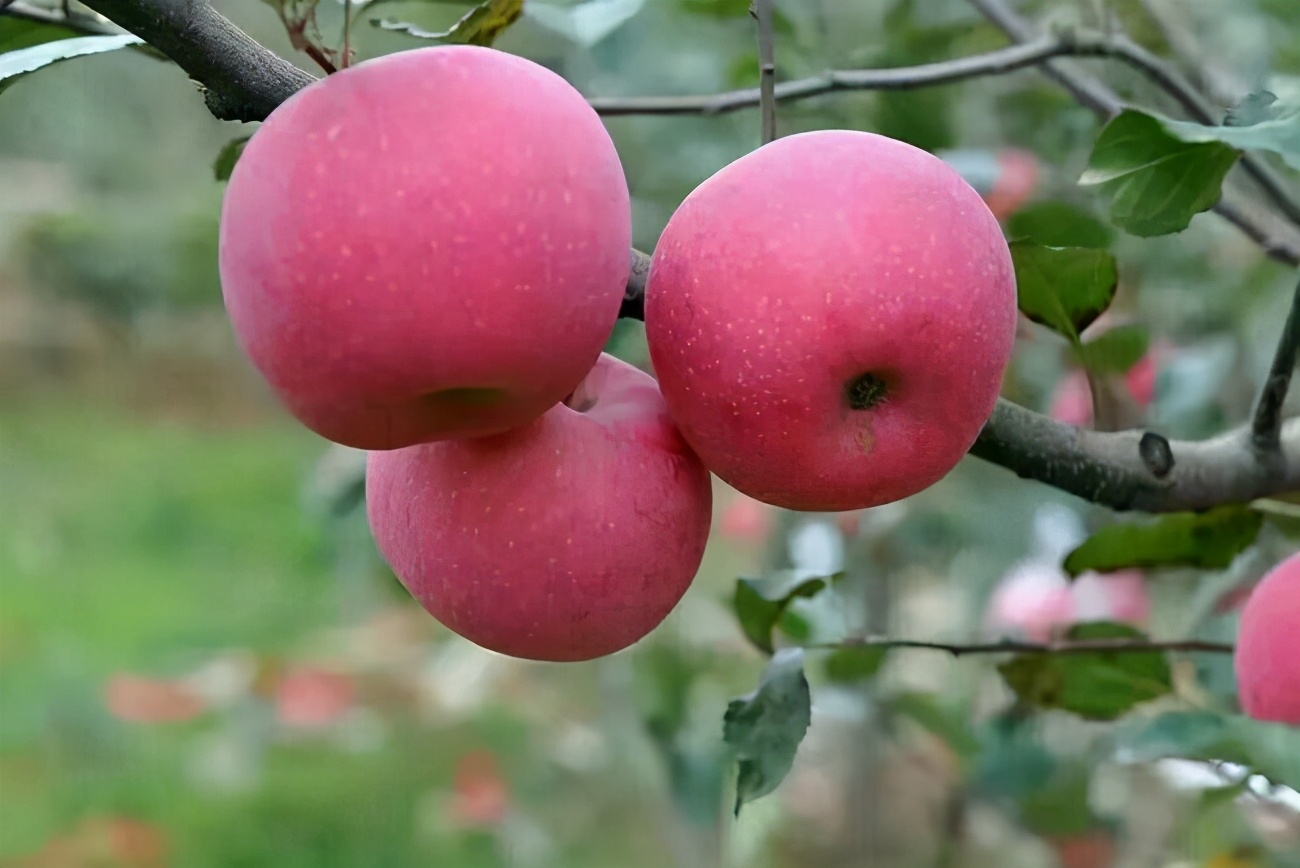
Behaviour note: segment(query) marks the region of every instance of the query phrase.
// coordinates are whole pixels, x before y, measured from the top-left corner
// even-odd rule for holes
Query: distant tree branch
[[[1133,431],[1106,433],[1077,429],[1001,400],[971,453],[1027,477],[1114,509],[1159,512],[1202,509],[1225,503],[1246,502],[1278,493],[1300,490],[1300,418],[1280,424],[1277,450],[1264,453],[1256,448],[1249,425],[1204,442],[1169,442],[1155,434]],[[250,121],[264,119],[279,103],[315,79],[252,40],[203,0],[87,0],[87,4],[171,57],[204,88],[209,109],[219,118]],[[894,76],[896,86],[913,86],[919,69],[930,84],[1027,66],[1069,53],[1062,45],[1080,45],[1076,38],[1036,40],[987,55],[902,70],[868,70],[854,76]],[[649,257],[633,250],[622,315],[641,319]],[[1278,245],[1273,255],[1300,264],[1300,252]],[[1149,449],[1153,438],[1166,448]]]
[[[775,87],[776,70],[775,61],[775,37],[773,19],[772,0],[752,0],[750,12],[756,21],[760,75],[761,143],[766,144],[776,139],[776,110]]]
[[[1218,124],[1212,109],[1200,94],[1175,71],[1124,36],[1106,37],[1116,56],[1131,65],[1172,96],[1201,123]],[[1106,120],[1121,112],[1127,105],[1111,89],[1095,77],[1064,62],[1057,56],[1036,64],[1042,73],[1068,90],[1078,102]],[[1260,218],[1232,202],[1225,196],[1213,209],[1234,224],[1273,258],[1293,266],[1300,265],[1300,242],[1280,238],[1260,223]],[[974,7],[1018,45],[1025,47],[1036,44],[1040,39],[1032,25],[1000,0],[968,0]],[[1300,208],[1292,198],[1281,178],[1255,154],[1245,153],[1241,164],[1283,213],[1300,225]]]
[[[1033,654],[1162,653],[1173,652],[1231,654],[1234,650],[1233,644],[1198,640],[1101,639],[1087,640],[1064,640],[1045,642],[1030,642],[1011,640],[971,644],[950,643],[882,637],[854,637],[836,643],[802,646],[809,649],[830,650],[854,648],[911,649],[940,651],[955,657],[974,655],[1010,653],[1017,654]]]

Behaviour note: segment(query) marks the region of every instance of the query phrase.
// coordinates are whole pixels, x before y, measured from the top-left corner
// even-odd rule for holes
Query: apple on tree
[[[360,449],[392,449],[432,440],[499,434],[541,415],[571,392],[595,363],[617,320],[628,272],[631,226],[630,198],[620,160],[602,122],[580,94],[558,75],[524,58],[475,46],[443,46],[399,52],[360,63],[311,84],[280,105],[252,136],[231,176],[220,219],[220,274],[227,311],[241,346],[281,401],[303,424],[330,440]]]
[[[650,355],[668,406],[684,437],[711,470],[735,489],[766,503],[791,509],[832,512],[876,506],[912,495],[943,478],[968,451],[993,410],[1011,353],[1017,321],[1016,291],[1010,253],[998,223],[976,191],[938,157],[898,141],[870,133],[833,130],[782,137],[731,163],[695,189],[673,214],[654,251],[647,281],[645,319]]]
[[[492,437],[434,442],[369,454],[366,497],[369,520],[378,548],[405,587],[442,624],[480,646],[515,657],[552,661],[580,661],[611,654],[635,643],[659,625],[685,594],[700,564],[711,526],[712,493],[709,473],[680,436],[650,375],[604,354],[574,394],[529,424]]]
[[[1254,588],[1242,609],[1234,658],[1239,698],[1243,711],[1251,718],[1300,726],[1300,552],[1284,560],[1267,573]]]

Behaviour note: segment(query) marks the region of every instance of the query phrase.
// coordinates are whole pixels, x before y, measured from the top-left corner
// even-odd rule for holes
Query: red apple
[[[405,51],[369,60],[307,86],[278,107],[252,137],[232,173],[220,219],[220,271],[226,305],[235,333],[250,359],[290,411],[321,436],[358,449],[388,449],[439,439],[496,434],[536,418],[574,389],[595,363],[616,321],[629,270],[630,198],[618,156],[598,116],[565,80],[533,62],[485,47],[447,46]]]
[[[372,452],[368,458],[367,501],[370,524],[378,547],[401,581],[431,614],[450,629],[480,646],[518,658],[572,662],[611,654],[638,641],[658,625],[681,599],[699,567],[710,528],[712,494],[708,472],[676,431],[653,378],[631,366],[604,354],[575,395],[528,425],[491,438],[430,443],[394,451]]]
[[[652,257],[646,296],[646,328],[651,356],[665,399],[684,436],[710,469],[735,488],[761,501],[791,509],[832,512],[880,505],[914,494],[944,477],[968,451],[994,407],[1012,348],[1017,318],[1015,284],[1009,250],[996,220],[975,191],[944,161],[902,142],[859,131],[821,131],[780,138],[722,169],[690,194],[670,219]]]
[[[775,520],[772,507],[738,492],[721,514],[720,529],[723,536],[742,542],[755,543],[763,543],[769,538],[775,525]]]
[[[1038,184],[1040,172],[1038,159],[1032,152],[1016,149],[1006,149],[997,153],[998,174],[992,188],[985,194],[984,199],[990,210],[999,220],[1005,220],[1015,213],[1033,194]]]
[[[1242,610],[1234,661],[1240,702],[1245,713],[1252,718],[1300,726],[1300,629],[1300,557],[1297,552],[1273,568],[1255,587]]]

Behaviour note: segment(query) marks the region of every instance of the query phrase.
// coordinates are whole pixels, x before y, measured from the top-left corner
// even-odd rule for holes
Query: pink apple
[[[1245,713],[1252,718],[1300,726],[1300,552],[1277,564],[1255,587],[1242,610],[1234,660],[1240,702]]]
[[[1151,614],[1151,605],[1144,574],[1138,570],[1122,570],[1104,574],[1092,572],[1083,573],[1074,580],[1070,587],[1072,603],[1072,620],[1077,621],[1110,621],[1144,626]]]
[[[725,167],[690,194],[671,218],[653,254],[645,298],[648,347],[665,399],[685,438],[713,472],[738,490],[767,503],[791,509],[832,512],[880,505],[912,495],[944,477],[968,451],[994,407],[1013,344],[1017,318],[1015,285],[1009,250],[996,220],[975,191],[945,162],[905,143],[859,131],[822,131],[782,137]]]
[[[1058,421],[1075,426],[1084,427],[1092,426],[1093,418],[1092,396],[1086,372],[1081,369],[1073,369],[1068,371],[1058,384],[1048,414]]]
[[[775,524],[773,508],[768,505],[742,494],[737,493],[721,514],[720,529],[723,536],[742,542],[755,543],[763,543],[769,538]]]
[[[1031,562],[1019,566],[1007,574],[998,585],[990,601],[986,619],[988,625],[992,630],[1010,632],[1031,641],[1048,641],[1060,630],[1072,623],[1074,606],[1067,575],[1052,564]]]
[[[554,73],[528,60],[483,47],[446,46],[405,51],[369,60],[313,83],[278,107],[248,142],[226,189],[220,228],[220,270],[227,311],[241,346],[284,404],[301,422],[328,439],[360,449],[391,449],[433,440],[495,434],[532,420],[569,394],[594,364],[616,321],[629,269],[630,198],[618,156],[600,120],[580,94]]]
[[[394,451],[372,452],[368,458],[367,501],[370,524],[381,553],[416,599],[445,626],[481,646],[513,657],[573,662],[611,654],[638,641],[656,627],[680,601],[699,567],[710,528],[712,498],[709,474],[675,429],[653,378],[604,354],[575,395],[528,425],[491,438],[430,443]]]
[[[1018,149],[1005,149],[997,154],[998,175],[991,190],[985,194],[984,199],[990,210],[999,220],[1005,220],[1017,211],[1032,195],[1037,187],[1041,172],[1037,157],[1031,152]]]
[[[346,674],[315,668],[298,668],[287,673],[276,683],[275,698],[277,718],[283,725],[296,728],[311,729],[327,726],[340,720],[353,704],[355,691],[353,680]]]

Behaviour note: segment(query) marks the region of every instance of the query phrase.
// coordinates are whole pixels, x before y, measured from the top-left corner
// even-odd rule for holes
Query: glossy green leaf
[[[1076,349],[1079,360],[1088,370],[1099,374],[1126,372],[1146,354],[1149,344],[1149,332],[1141,325],[1131,324],[1112,328],[1093,339],[1085,342]]]
[[[238,137],[226,143],[219,152],[214,162],[213,167],[214,176],[217,181],[225,181],[229,180],[236,164],[251,136]]]
[[[56,24],[39,22],[0,15],[0,54],[6,53],[50,42],[72,38],[81,35],[78,31]]]
[[[1223,569],[1230,565],[1234,558],[1254,542],[1262,525],[1263,515],[1244,506],[1230,505],[1199,513],[1176,513],[1145,522],[1110,525],[1093,534],[1065,558],[1064,567],[1072,577],[1090,570],[1109,572],[1121,569],[1172,566],[1187,566],[1205,569]]]
[[[746,696],[730,701],[724,717],[724,742],[734,750],[738,765],[734,811],[737,815],[743,805],[770,793],[779,785],[791,768],[797,751],[811,721],[811,694],[803,669],[803,651],[797,648],[786,648],[776,653],[762,675],[757,690]]]
[[[0,55],[0,93],[25,75],[55,63],[78,57],[108,52],[144,42],[138,36],[127,34],[107,36],[85,36],[46,42]]]
[[[1209,126],[1188,122],[1164,121],[1164,127],[1182,141],[1194,143],[1218,143],[1242,150],[1268,151],[1276,154],[1293,169],[1300,171],[1300,110],[1293,110],[1285,114],[1247,126]]]
[[[1025,240],[1010,244],[1015,270],[1019,308],[1027,317],[1056,331],[1073,341],[1077,341],[1079,333],[1098,318],[1112,302],[1118,283],[1117,267],[1114,257],[1107,251],[1098,249],[1048,247]]]
[[[1164,654],[1159,652],[1100,651],[1084,653],[1065,653],[1033,652],[1019,655],[998,667],[1005,681],[1021,700],[1033,706],[1068,711],[1090,720],[1111,720],[1121,716],[1137,705],[1166,695],[1172,691],[1171,669]],[[1078,624],[1067,633],[1068,640],[1109,639],[1145,639],[1144,633],[1130,626],[1106,622]]]
[[[826,676],[830,681],[840,683],[852,683],[867,680],[875,676],[887,659],[889,649],[882,647],[860,646],[847,646],[831,652],[823,662],[823,668]]]
[[[1146,237],[1175,233],[1185,229],[1194,215],[1212,207],[1219,199],[1224,178],[1238,157],[1237,151],[1218,141],[1187,142],[1170,132],[1165,121],[1131,108],[1117,115],[1101,131],[1080,184],[1095,187],[1109,198],[1111,220],[1130,234]]]
[[[1007,234],[1012,240],[1030,241],[1050,247],[1106,248],[1114,241],[1114,231],[1102,221],[1086,211],[1066,202],[1047,200],[1030,203],[1016,211],[1007,221]]]
[[[522,16],[524,0],[484,0],[469,11],[450,27],[442,31],[430,31],[410,23],[391,19],[375,19],[371,21],[372,25],[385,30],[400,32],[419,39],[439,44],[461,44],[491,46],[502,32]]]
[[[813,596],[823,590],[831,580],[826,577],[807,578],[791,572],[775,574],[763,579],[752,579],[742,578],[737,581],[734,597],[734,607],[741,627],[746,636],[757,648],[769,654],[773,652],[772,632],[793,600]]]

